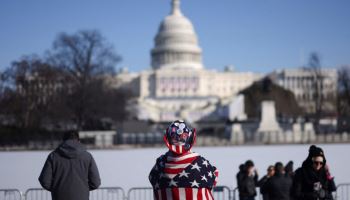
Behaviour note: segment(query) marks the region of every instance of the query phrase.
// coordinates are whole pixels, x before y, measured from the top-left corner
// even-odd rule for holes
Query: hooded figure
[[[283,164],[281,162],[277,162],[274,167],[275,169],[275,173],[272,177],[267,180],[265,184],[261,187],[261,190],[262,194],[267,196],[269,200],[290,200],[290,192],[292,184],[292,180],[291,177],[285,175]]]
[[[39,177],[39,181],[43,188],[51,192],[52,200],[89,200],[89,191],[92,190],[97,189],[101,183],[97,166],[92,156],[79,141],[79,137],[77,133],[69,133],[64,136],[64,141],[54,151],[50,153],[46,161]]]
[[[307,158],[303,163],[301,168],[297,169],[294,176],[292,190],[292,197],[299,200],[332,200],[333,198],[332,194],[336,189],[334,181],[334,177],[331,176],[329,170],[323,150],[315,145],[311,145],[309,149],[309,153]]]
[[[154,199],[159,200],[171,200],[175,199],[184,200],[200,200],[204,199],[211,200],[213,199],[212,190],[216,184],[218,175],[217,169],[209,163],[210,162],[198,154],[191,151],[196,139],[196,130],[190,128],[183,120],[175,120],[166,130],[164,136],[165,145],[169,148],[168,152],[158,158],[149,175],[149,180],[152,185],[154,193]]]
[[[286,164],[285,169],[285,175],[291,177],[293,180],[294,174],[294,170],[293,165],[294,165],[293,161],[290,161]]]
[[[262,189],[263,187],[269,179],[273,176],[274,176],[275,172],[275,166],[269,165],[271,166],[268,166],[267,170],[267,174],[261,178],[258,182],[257,186],[260,187],[260,192],[261,192],[263,196],[262,199],[265,200],[269,200],[269,198],[268,194],[263,194]]]
[[[258,174],[256,168],[255,170],[254,162],[251,160],[247,160],[244,164],[244,166],[243,171],[236,175],[239,195],[239,199],[242,200],[254,200],[256,195],[257,195],[256,188],[258,184]]]

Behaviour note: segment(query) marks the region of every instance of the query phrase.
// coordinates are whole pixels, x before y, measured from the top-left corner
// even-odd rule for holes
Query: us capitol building
[[[152,69],[139,72],[140,73],[130,73],[126,70],[120,72],[114,79],[112,84],[116,87],[121,87],[129,90],[137,97],[130,104],[130,109],[134,116],[132,117],[142,120],[149,120],[157,122],[170,121],[179,118],[191,121],[196,121],[211,118],[217,119],[221,117],[237,118],[244,119],[244,100],[242,96],[236,96],[239,91],[251,85],[255,80],[259,79],[261,75],[249,72],[235,72],[231,67],[227,67],[221,72],[205,69],[202,59],[202,50],[199,45],[197,35],[190,20],[183,15],[180,9],[180,0],[172,0],[171,5],[171,12],[161,23],[154,40],[154,47],[151,51],[151,61]]]

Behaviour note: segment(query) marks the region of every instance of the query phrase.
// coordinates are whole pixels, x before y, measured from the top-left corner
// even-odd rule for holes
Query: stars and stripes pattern
[[[189,153],[189,154],[177,157],[168,156],[166,159],[165,165],[164,168],[164,173],[165,177],[172,179],[178,174],[182,172],[184,173],[185,173],[185,175],[181,174],[184,176],[187,176],[185,172],[184,171],[184,169],[190,165],[199,155],[200,154],[194,153]]]
[[[154,191],[154,199],[157,200],[214,200],[214,199],[210,190],[206,188],[165,188],[163,189],[159,189]]]
[[[209,163],[210,162],[198,154],[193,152],[187,154],[175,157],[166,154],[158,158],[156,163],[150,173],[149,179],[154,189],[154,200],[212,200],[213,198],[211,191],[216,184],[218,175],[217,169]]]
[[[185,145],[170,145],[169,143],[169,149],[170,147],[173,152],[178,152],[180,154],[184,153],[186,150],[184,146]]]

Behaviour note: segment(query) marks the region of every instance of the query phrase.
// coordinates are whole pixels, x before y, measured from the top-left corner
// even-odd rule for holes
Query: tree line
[[[350,132],[350,66],[344,66],[339,69],[338,74],[338,95],[337,102],[338,108],[337,106],[338,116],[338,127],[339,131],[343,131]]]
[[[335,116],[338,122],[337,129],[338,132],[350,132],[350,69],[350,65],[343,65],[337,69],[337,91],[335,91],[336,96],[332,96],[330,100],[336,105]],[[325,101],[329,100],[324,97],[323,93],[325,85],[325,75],[322,71],[321,59],[319,54],[316,51],[310,54],[308,63],[307,68],[311,73],[313,77],[313,84],[311,89],[313,92],[313,102],[315,106],[315,111],[311,117],[314,118],[315,131],[318,133],[320,132],[320,121],[322,117],[327,116],[325,105]]]
[[[53,46],[42,56],[32,55],[23,57],[11,63],[9,67],[0,72],[0,113],[1,131],[0,136],[6,135],[6,133],[14,135],[19,134],[23,138],[25,133],[32,134],[37,133],[58,132],[76,130],[82,130],[111,129],[115,122],[127,119],[126,103],[131,94],[127,91],[115,88],[109,82],[116,73],[116,65],[121,61],[121,57],[98,30],[83,30],[72,34],[60,33],[54,41]]]

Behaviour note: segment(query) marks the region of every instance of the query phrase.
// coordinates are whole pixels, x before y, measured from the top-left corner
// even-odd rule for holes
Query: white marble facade
[[[304,68],[295,68],[293,69],[285,69],[277,70],[273,72],[269,75],[275,83],[286,89],[287,89],[293,92],[298,103],[303,109],[309,113],[315,112],[315,103],[314,97],[315,93],[314,86],[314,71]],[[337,79],[338,77],[336,68],[321,68],[320,73],[323,78],[323,86],[322,93],[324,101],[323,104],[323,109],[327,111],[331,111],[335,112],[336,108],[334,103],[337,95]]]
[[[150,120],[158,122],[164,121],[168,121],[180,118],[191,121],[197,121],[211,115],[226,106],[232,105],[236,99],[236,104],[242,101],[241,98],[235,98],[239,91],[249,86],[255,81],[260,78],[260,74],[249,72],[237,72],[228,68],[222,72],[205,69],[202,60],[202,50],[199,45],[198,39],[191,21],[182,14],[179,0],[172,0],[171,4],[172,8],[170,14],[161,22],[157,33],[154,40],[154,47],[151,51],[151,57],[152,69],[143,71],[138,73],[130,73],[125,70],[118,74],[112,83],[117,87],[123,87],[131,91],[136,95],[137,99],[133,101],[131,109],[137,119],[144,120]],[[229,113],[235,112],[231,106]],[[236,112],[241,112],[241,108]]]

